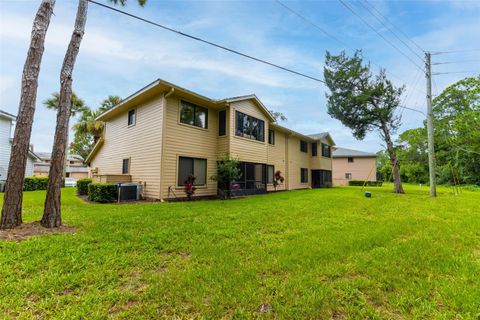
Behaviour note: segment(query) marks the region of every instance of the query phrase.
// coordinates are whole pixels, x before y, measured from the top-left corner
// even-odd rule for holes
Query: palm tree
[[[100,108],[98,109],[99,113],[100,114],[114,107],[122,101],[122,100],[119,96],[115,95],[110,95],[109,97],[102,102]]]
[[[45,37],[47,32],[55,4],[55,0],[43,0],[38,10],[34,19],[31,36],[31,40],[23,70],[19,108],[12,146],[3,205],[1,214],[0,229],[8,229],[21,225],[22,221],[23,181],[24,181],[26,164],[30,145],[30,140],[35,110],[38,84],[38,78],[44,50]]]
[[[73,117],[79,112],[83,112],[88,109],[88,108],[83,100],[77,96],[73,91],[71,96],[70,111],[70,116]],[[49,109],[54,110],[58,110],[59,104],[59,98],[60,96],[58,92],[54,92],[56,93],[52,93],[52,97],[43,101],[44,106],[45,106]]]
[[[76,133],[84,135],[91,135],[95,144],[98,141],[102,135],[104,127],[104,123],[101,121],[97,121],[96,118],[102,113],[100,109],[95,111],[88,109],[83,111],[81,118],[79,120],[73,127]]]

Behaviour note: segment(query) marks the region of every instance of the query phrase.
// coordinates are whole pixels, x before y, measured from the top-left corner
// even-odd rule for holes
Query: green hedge
[[[104,203],[112,202],[117,200],[117,192],[115,184],[101,183],[89,183],[88,186],[88,199],[95,202]]]
[[[38,176],[40,177],[25,177],[24,182],[24,191],[47,190],[48,181],[48,177],[42,177]]]
[[[365,181],[361,180],[350,180],[349,182],[349,186],[363,186],[365,183]],[[383,182],[381,181],[367,181],[366,186],[382,186]]]
[[[77,182],[77,191],[78,195],[87,195],[88,193],[88,185],[92,183],[92,179],[86,178],[82,179],[79,179]]]

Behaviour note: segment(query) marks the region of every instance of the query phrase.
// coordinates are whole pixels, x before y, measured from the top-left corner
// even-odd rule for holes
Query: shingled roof
[[[335,158],[352,157],[376,157],[376,153],[370,153],[351,149],[338,147],[337,148],[333,150],[332,156]]]

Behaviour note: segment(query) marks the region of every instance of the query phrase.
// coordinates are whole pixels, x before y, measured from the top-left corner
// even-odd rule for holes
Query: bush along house
[[[305,135],[278,125],[268,110],[255,95],[251,95],[214,100],[160,79],[155,81],[123,100],[120,104],[100,115],[97,119],[105,122],[104,134],[85,161],[90,165],[90,173],[94,182],[117,183],[134,182],[140,184],[144,197],[163,200],[186,196],[184,183],[193,175],[195,196],[214,196],[218,194],[217,182],[210,178],[216,174],[217,162],[226,154],[238,159],[241,176],[234,184],[246,194],[256,194],[274,190],[274,182],[277,190],[328,187],[332,185],[332,148],[335,144],[329,133]],[[274,178],[279,171],[282,179]]]

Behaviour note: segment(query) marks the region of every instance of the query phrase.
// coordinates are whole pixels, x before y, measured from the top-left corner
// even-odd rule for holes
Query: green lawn
[[[390,192],[391,186],[371,189],[374,198],[365,199],[359,187],[351,187],[284,192],[228,201],[210,201],[113,205],[87,204],[75,196],[72,188],[63,192],[63,216],[65,224],[76,227],[76,233],[36,236],[20,243],[0,241],[0,318],[29,319],[33,318],[84,319],[125,318],[291,318],[365,318],[480,319],[480,192],[465,192],[455,197],[449,189],[440,189],[438,199],[430,199],[427,188],[406,185],[407,195],[395,195]],[[24,205],[26,221],[39,221],[45,192],[26,192]]]

